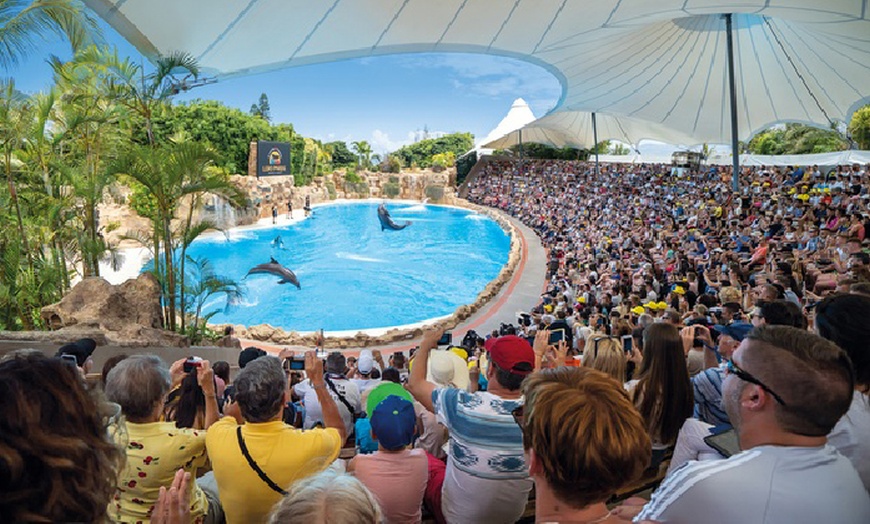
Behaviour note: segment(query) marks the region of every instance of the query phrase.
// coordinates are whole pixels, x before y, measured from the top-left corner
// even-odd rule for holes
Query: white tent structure
[[[624,115],[675,129],[692,136],[696,142],[732,144],[776,123],[801,122],[828,127],[833,121],[847,122],[853,112],[870,99],[870,1],[846,0],[602,0],[591,2],[560,0],[252,0],[231,2],[206,0],[83,0],[148,57],[183,50],[194,56],[204,71],[218,78],[343,59],[400,53],[439,52],[476,52],[520,58],[548,69],[562,83],[563,95],[553,112],[578,111]]]
[[[488,133],[486,137],[479,141],[476,149],[481,149],[486,148],[493,149],[497,147],[486,145],[501,137],[519,129],[535,121],[535,117],[527,103],[522,98],[518,98],[513,102],[509,111],[496,127]]]
[[[522,143],[532,142],[545,144],[557,148],[566,147],[574,147],[582,149],[590,149],[598,142],[606,140],[618,140],[625,143],[636,145],[643,139],[653,139],[684,146],[695,145],[696,141],[691,135],[657,124],[630,117],[599,113],[595,115],[595,126],[591,112],[583,111],[558,111],[535,121],[522,128]],[[489,142],[484,142],[485,147],[504,149],[518,144],[520,140],[520,133],[512,132]]]

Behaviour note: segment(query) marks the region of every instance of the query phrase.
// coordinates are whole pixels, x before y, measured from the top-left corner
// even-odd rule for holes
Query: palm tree
[[[365,168],[369,167],[372,151],[370,144],[366,141],[356,141],[352,143],[352,149],[357,155],[359,159],[359,166]]]
[[[126,174],[144,187],[152,198],[156,207],[155,215],[152,219],[155,223],[155,229],[161,232],[163,247],[163,264],[167,297],[169,329],[176,330],[176,308],[177,304],[174,255],[175,251],[174,238],[171,228],[171,223],[182,200],[186,198],[207,193],[215,194],[233,202],[239,202],[242,198],[241,193],[225,177],[208,175],[208,170],[217,159],[217,154],[207,145],[196,142],[172,142],[162,147],[134,146],[121,157],[111,171],[120,174]]]
[[[55,33],[65,37],[76,51],[91,43],[95,37],[99,39],[100,33],[96,20],[85,11],[81,2],[77,0],[36,0],[29,2],[18,0],[0,0],[0,67],[6,69],[18,63],[23,56],[45,40],[47,33]]]
[[[13,174],[18,169],[13,165],[19,162],[12,155],[24,146],[26,135],[32,119],[32,108],[30,98],[15,89],[14,79],[7,80],[0,80],[0,147],[3,157],[3,167],[6,178],[12,205],[15,211],[21,242],[31,268],[33,268],[33,257],[25,230],[24,223]]]

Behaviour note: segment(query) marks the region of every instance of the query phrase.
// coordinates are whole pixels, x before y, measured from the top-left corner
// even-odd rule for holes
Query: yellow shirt
[[[261,423],[249,423],[242,426],[242,437],[253,460],[270,479],[285,490],[295,481],[322,471],[338,457],[342,443],[338,431],[332,428],[305,430],[298,430],[279,421]],[[227,524],[253,524],[265,521],[273,506],[281,499],[281,495],[269,487],[250,466],[240,449],[236,432],[237,424],[233,418],[225,417],[209,428],[206,441]]]
[[[182,467],[196,479],[197,468],[206,465],[206,431],[176,428],[174,422],[159,422],[140,424],[126,422],[126,436],[123,430],[115,432],[117,441],[126,447],[126,463],[119,475],[117,490],[108,507],[108,515],[113,522],[125,523],[150,522],[150,513],[157,500],[160,486],[171,486],[176,471]],[[200,488],[195,484],[191,496],[191,516],[196,518],[207,514],[208,501]]]

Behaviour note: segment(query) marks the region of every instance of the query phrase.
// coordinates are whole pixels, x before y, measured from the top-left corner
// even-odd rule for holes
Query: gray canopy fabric
[[[583,149],[593,148],[595,142],[592,121],[592,113],[584,111],[557,111],[528,124],[522,128],[522,143],[532,142],[544,144],[559,148],[568,146]],[[644,139],[651,139],[688,146],[695,145],[698,141],[690,135],[661,125],[630,117],[596,113],[597,141],[616,140],[630,144],[637,144]],[[520,134],[515,131],[483,145],[488,148],[503,149],[517,145],[520,140]]]
[[[870,29],[868,0],[485,0],[236,0],[83,0],[147,56],[185,50],[197,58],[206,74],[225,77],[314,63],[385,54],[428,52],[477,52],[514,57],[540,65],[558,77],[564,92],[552,114],[568,111],[587,111],[632,117],[691,135],[695,142],[727,143],[730,137],[724,13],[733,13],[739,138],[747,141],[754,133],[776,123],[791,121],[827,126],[833,121],[847,121],[852,113],[870,99]]]

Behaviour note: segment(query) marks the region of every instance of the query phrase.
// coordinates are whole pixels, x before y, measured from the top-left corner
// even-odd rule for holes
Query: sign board
[[[269,176],[290,175],[290,143],[257,141],[257,177]]]

